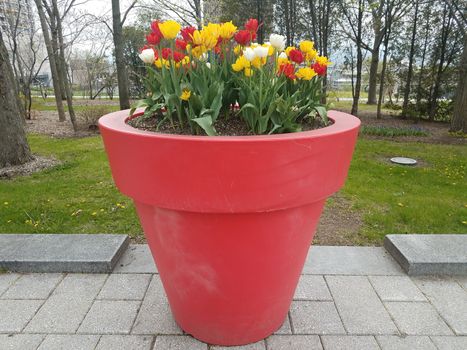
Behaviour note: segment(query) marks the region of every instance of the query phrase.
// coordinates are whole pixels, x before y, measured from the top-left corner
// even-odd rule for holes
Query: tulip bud
[[[246,48],[243,52],[244,56],[247,60],[251,62],[256,57],[254,49],[250,48]]]
[[[270,37],[270,41],[271,45],[279,51],[280,51],[284,50],[286,42],[286,38],[284,36],[277,34],[271,34]]]
[[[150,64],[154,63],[155,59],[154,50],[151,48],[150,48],[142,51],[139,55],[140,59],[145,63]]]
[[[264,58],[267,57],[269,49],[268,47],[258,46],[253,49],[253,50],[256,57]]]

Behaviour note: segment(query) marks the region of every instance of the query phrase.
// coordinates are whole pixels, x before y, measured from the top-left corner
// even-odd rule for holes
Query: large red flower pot
[[[120,191],[134,200],[141,223],[161,277],[175,320],[184,331],[207,343],[223,345],[239,345],[255,342],[268,336],[278,329],[285,319],[326,198],[341,188],[345,180],[355,145],[360,121],[351,115],[331,110],[328,116],[335,122],[330,126],[316,130],[278,135],[227,137],[187,136],[160,134],[138,130],[126,124],[129,111],[121,111],[102,116],[99,124],[115,182]]]

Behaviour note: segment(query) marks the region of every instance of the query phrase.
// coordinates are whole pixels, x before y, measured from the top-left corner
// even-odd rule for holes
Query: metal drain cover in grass
[[[417,164],[417,160],[411,158],[401,157],[394,157],[390,159],[391,162],[402,165],[415,165]]]

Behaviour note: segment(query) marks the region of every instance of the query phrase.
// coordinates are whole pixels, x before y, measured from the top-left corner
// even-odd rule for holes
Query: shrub
[[[111,107],[103,105],[87,105],[89,106],[84,106],[81,110],[76,113],[80,121],[84,123],[87,129],[92,130],[97,130],[98,126],[98,119],[102,116],[113,111]]]
[[[416,127],[398,127],[376,126],[362,126],[359,133],[366,135],[383,136],[387,137],[410,136],[428,136],[428,132],[420,128]]]

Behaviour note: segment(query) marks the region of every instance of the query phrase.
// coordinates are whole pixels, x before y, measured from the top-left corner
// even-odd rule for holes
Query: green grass
[[[57,108],[55,104],[55,99],[51,98],[47,98],[45,101],[41,98],[34,98],[33,100],[31,109],[38,111],[57,111]],[[99,104],[98,106],[105,107],[112,111],[116,111],[120,109],[117,103],[116,105],[114,100],[112,105],[112,100],[107,99],[103,99],[100,101],[108,101],[110,104]],[[75,104],[73,105],[75,112],[79,112],[90,107],[82,104]],[[63,101],[65,111],[68,111],[68,107],[66,101]],[[82,100],[89,102],[91,100]]]
[[[420,128],[414,127],[399,127],[377,126],[362,126],[360,129],[360,133],[364,135],[383,136],[387,137],[410,136],[428,136],[429,134],[428,132]]]
[[[467,166],[467,153],[464,146],[457,146],[381,141],[361,138],[358,142],[347,182],[342,193],[350,201],[352,210],[363,215],[364,226],[354,240],[354,244],[381,244],[385,233],[467,233],[467,183],[464,177]],[[135,236],[142,233],[132,201],[120,194],[114,186],[100,137],[93,137],[77,139],[56,139],[44,136],[30,135],[29,139],[33,152],[43,155],[53,155],[62,161],[62,165],[34,175],[7,180],[0,180],[0,232],[9,233],[125,233]],[[407,156],[421,160],[421,167],[397,166],[388,162],[388,158],[393,156]]]
[[[467,233],[467,182],[465,178],[467,167],[467,154],[465,146],[455,145],[443,145],[420,143],[407,143],[364,139],[360,138],[354,154],[347,182],[342,192],[352,203],[353,208],[363,215],[364,225],[356,242],[381,244],[384,235],[392,233]],[[411,167],[391,164],[388,159],[394,156],[405,156],[418,159],[421,166]]]
[[[334,99],[338,97],[339,98],[352,98],[352,91],[348,90],[328,90],[327,95],[328,93],[328,97]],[[367,99],[368,97],[368,93],[364,91],[363,90],[360,94],[360,99]]]
[[[29,139],[32,150],[42,155],[52,155],[62,161],[62,165],[46,171],[29,176],[16,178],[12,180],[0,180],[0,232],[19,233],[124,233],[135,235],[141,231],[132,202],[120,194],[114,186],[100,137],[93,137],[77,139],[55,139],[44,136],[30,135]]]

